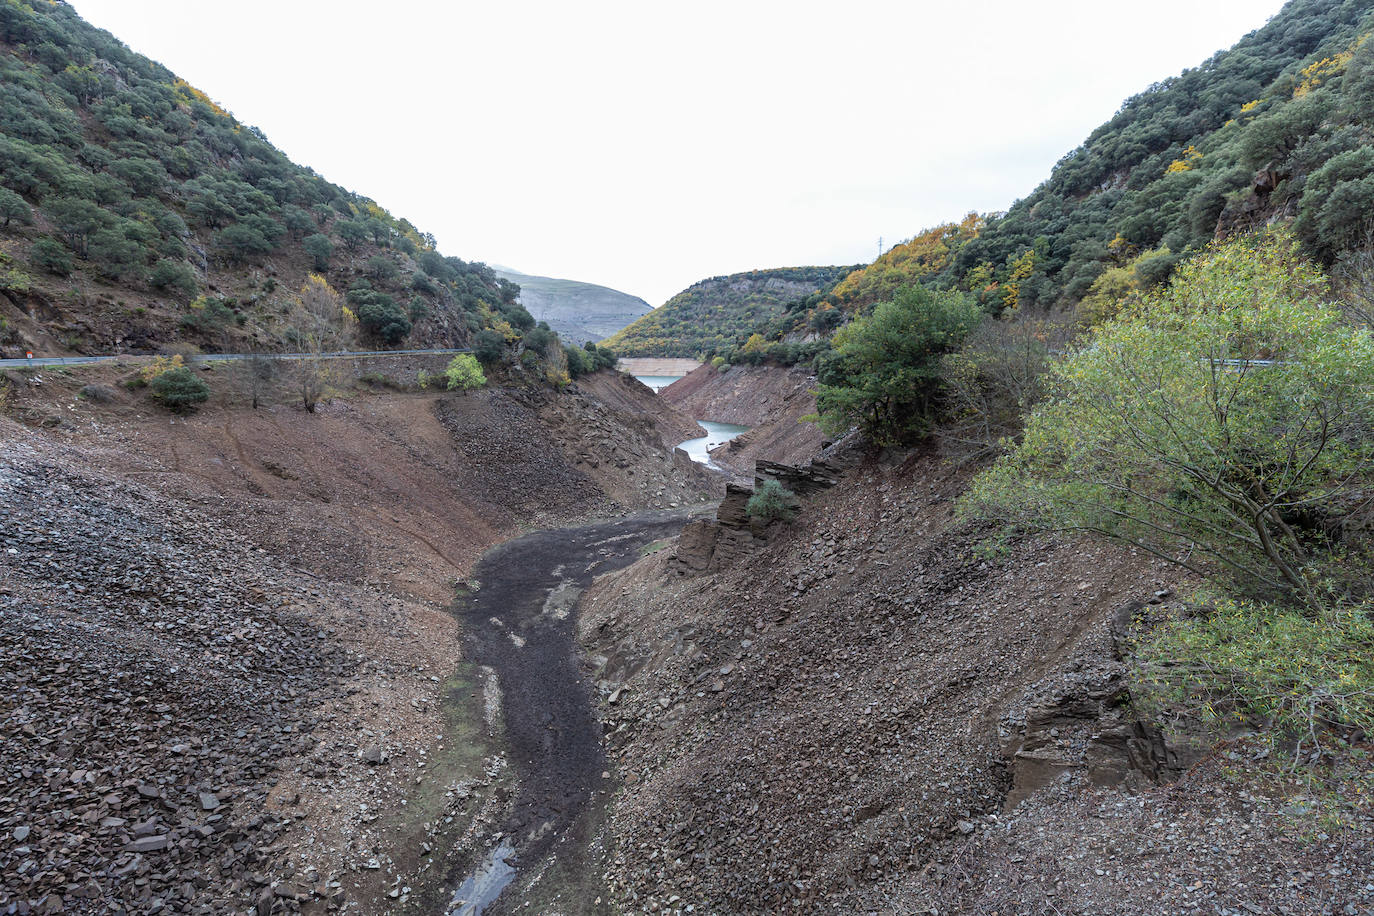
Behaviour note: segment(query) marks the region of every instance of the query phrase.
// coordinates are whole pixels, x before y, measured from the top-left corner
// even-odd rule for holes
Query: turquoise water
[[[731,440],[742,433],[748,431],[749,427],[703,420],[698,420],[699,425],[707,430],[707,435],[682,442],[679,447],[685,450],[693,460],[714,467],[709,454],[709,450]]]
[[[684,376],[662,376],[637,375],[634,377],[657,392]]]

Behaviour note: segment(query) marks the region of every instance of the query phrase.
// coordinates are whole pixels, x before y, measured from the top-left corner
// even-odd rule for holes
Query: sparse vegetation
[[[160,373],[153,378],[149,385],[152,395],[167,408],[179,412],[188,411],[208,400],[210,393],[210,386],[190,368],[185,366],[177,366]]]
[[[470,354],[458,354],[450,361],[445,370],[444,375],[447,390],[465,391],[483,387],[487,384],[487,380],[477,359]]]
[[[795,515],[798,502],[795,494],[773,479],[766,479],[758,487],[747,503],[746,510],[751,517],[767,521],[790,521]]]

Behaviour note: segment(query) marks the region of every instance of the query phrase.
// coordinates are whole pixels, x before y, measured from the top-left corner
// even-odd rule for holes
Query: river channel
[[[610,522],[534,532],[492,548],[472,572],[477,587],[453,606],[464,627],[466,663],[494,673],[499,689],[505,748],[513,780],[504,820],[488,839],[484,858],[449,876],[447,904],[439,911],[449,916],[527,912],[601,913],[611,911],[601,887],[597,837],[603,825],[605,801],[614,784],[601,776],[607,769],[594,701],[580,671],[575,618],[577,599],[595,576],[624,567],[638,559],[645,544],[677,534],[688,517],[684,511],[641,513]]]

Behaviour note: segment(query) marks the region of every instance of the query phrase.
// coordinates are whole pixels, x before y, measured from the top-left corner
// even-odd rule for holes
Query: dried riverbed
[[[601,741],[601,727],[582,673],[573,620],[579,594],[597,575],[630,565],[647,543],[677,533],[687,516],[684,512],[652,512],[603,523],[533,532],[488,551],[473,573],[474,589],[454,603],[465,630],[465,666],[475,680],[488,679],[485,689],[451,693],[457,719],[486,715],[488,723],[500,721],[494,738],[506,763],[488,785],[482,818],[491,826],[487,834],[456,858],[443,883],[410,895],[417,912],[493,914],[530,906],[536,911],[587,913],[608,911],[600,886],[602,804],[611,787]]]

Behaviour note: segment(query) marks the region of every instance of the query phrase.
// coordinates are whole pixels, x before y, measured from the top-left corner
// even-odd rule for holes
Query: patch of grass
[[[670,537],[652,542],[641,547],[640,552],[640,557],[646,557],[662,551],[668,547],[672,540]]]

